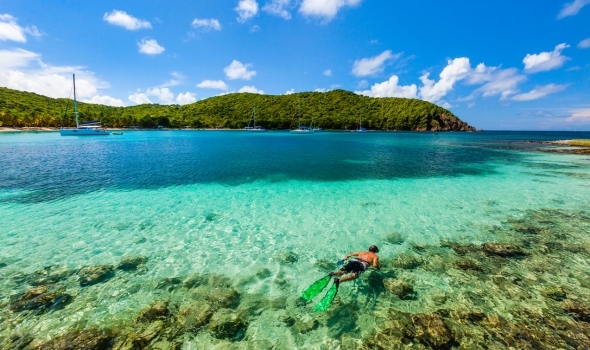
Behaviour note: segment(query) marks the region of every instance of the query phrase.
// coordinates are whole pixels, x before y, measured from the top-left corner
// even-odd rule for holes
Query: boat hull
[[[295,134],[312,134],[315,133],[311,130],[291,130],[290,133]]]
[[[100,129],[60,129],[60,135],[63,136],[105,136],[110,135],[110,133],[104,130]]]

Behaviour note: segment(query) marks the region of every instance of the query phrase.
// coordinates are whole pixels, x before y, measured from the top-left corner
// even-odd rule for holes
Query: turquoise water
[[[232,344],[270,344],[279,348],[335,348],[371,338],[385,311],[391,308],[415,315],[438,309],[432,291],[451,293],[457,289],[453,273],[445,275],[424,268],[395,270],[388,263],[409,252],[426,257],[425,247],[439,247],[444,241],[477,244],[498,240],[497,228],[542,210],[577,213],[590,211],[590,156],[536,152],[542,146],[524,141],[589,138],[590,134],[576,133],[384,133],[327,133],[312,135],[292,135],[285,132],[260,133],[230,132],[167,131],[161,132],[132,132],[104,138],[65,138],[56,134],[0,134],[0,248],[2,308],[9,308],[12,296],[29,289],[23,277],[53,264],[72,270],[94,265],[117,265],[124,256],[142,256],[149,259],[140,272],[117,271],[107,281],[80,288],[76,274],[59,282],[73,298],[65,307],[42,313],[6,311],[1,318],[0,344],[15,334],[31,334],[40,343],[76,330],[130,323],[151,302],[166,299],[182,307],[185,295],[174,287],[161,288],[161,281],[173,277],[183,278],[194,273],[228,278],[227,283],[241,295],[242,305],[252,298],[271,301],[272,306],[242,309],[248,325]],[[413,283],[415,297],[408,302],[386,300],[368,280],[341,285],[331,319],[311,312],[312,305],[299,305],[292,299],[329,270],[346,253],[365,249],[372,244],[379,245],[385,273],[402,276]],[[209,348],[230,341],[216,338],[208,328],[166,340],[185,348]],[[277,324],[275,316],[282,308],[297,322],[295,326]],[[303,333],[297,324],[318,320],[319,326]],[[391,234],[403,237],[392,245]],[[578,291],[582,301],[588,291]],[[499,312],[509,320],[510,311]],[[345,307],[355,304],[354,313]]]

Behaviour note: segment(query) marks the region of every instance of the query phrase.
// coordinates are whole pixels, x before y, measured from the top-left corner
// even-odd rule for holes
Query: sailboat
[[[73,74],[73,86],[74,96],[73,105],[76,122],[76,128],[72,129],[66,128],[60,128],[60,136],[104,136],[109,134],[103,126],[102,126],[100,121],[91,121],[83,122],[79,123],[78,117],[79,117],[78,113],[76,95],[75,78],[75,74]]]
[[[256,126],[256,121],[255,116],[256,118],[256,104],[253,109],[253,125],[251,128],[250,123],[249,121],[248,126],[245,127],[246,131],[262,132],[267,130],[260,126]]]
[[[358,128],[350,132],[364,133],[368,131],[366,129],[362,127],[362,113],[361,111],[359,118],[359,123]]]
[[[309,127],[302,125],[301,124],[300,120],[301,116],[300,107],[300,100],[298,100],[298,125],[297,129],[291,130],[290,132],[294,134],[313,134],[314,132],[314,130]]]

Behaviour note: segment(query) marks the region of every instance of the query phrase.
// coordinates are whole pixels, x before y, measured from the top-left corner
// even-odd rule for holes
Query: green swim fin
[[[329,308],[335,297],[337,293],[338,289],[338,284],[334,283],[319,303],[314,306],[313,311],[318,312],[322,312]]]
[[[328,275],[320,279],[315,282],[302,293],[301,297],[305,300],[309,301],[316,297],[317,295],[321,293],[328,284],[332,276]]]

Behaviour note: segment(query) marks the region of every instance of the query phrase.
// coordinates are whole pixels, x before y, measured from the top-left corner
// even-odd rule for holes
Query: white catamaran
[[[75,77],[75,73],[73,76],[73,85],[74,97],[73,104],[74,112],[76,123],[76,128],[60,128],[60,135],[65,136],[99,136],[110,135],[102,125],[100,121],[91,121],[83,122],[79,123],[78,117],[78,113],[76,96]]]
[[[261,126],[257,126],[255,116],[256,118],[256,104],[253,109],[253,125],[251,128],[250,123],[249,121],[248,126],[245,127],[246,131],[257,132],[262,132],[267,131]]]
[[[290,133],[297,134],[313,134],[314,132],[315,131],[311,128],[303,125],[301,125],[300,120],[301,116],[300,107],[300,100],[298,100],[298,125],[297,129],[291,130]]]

